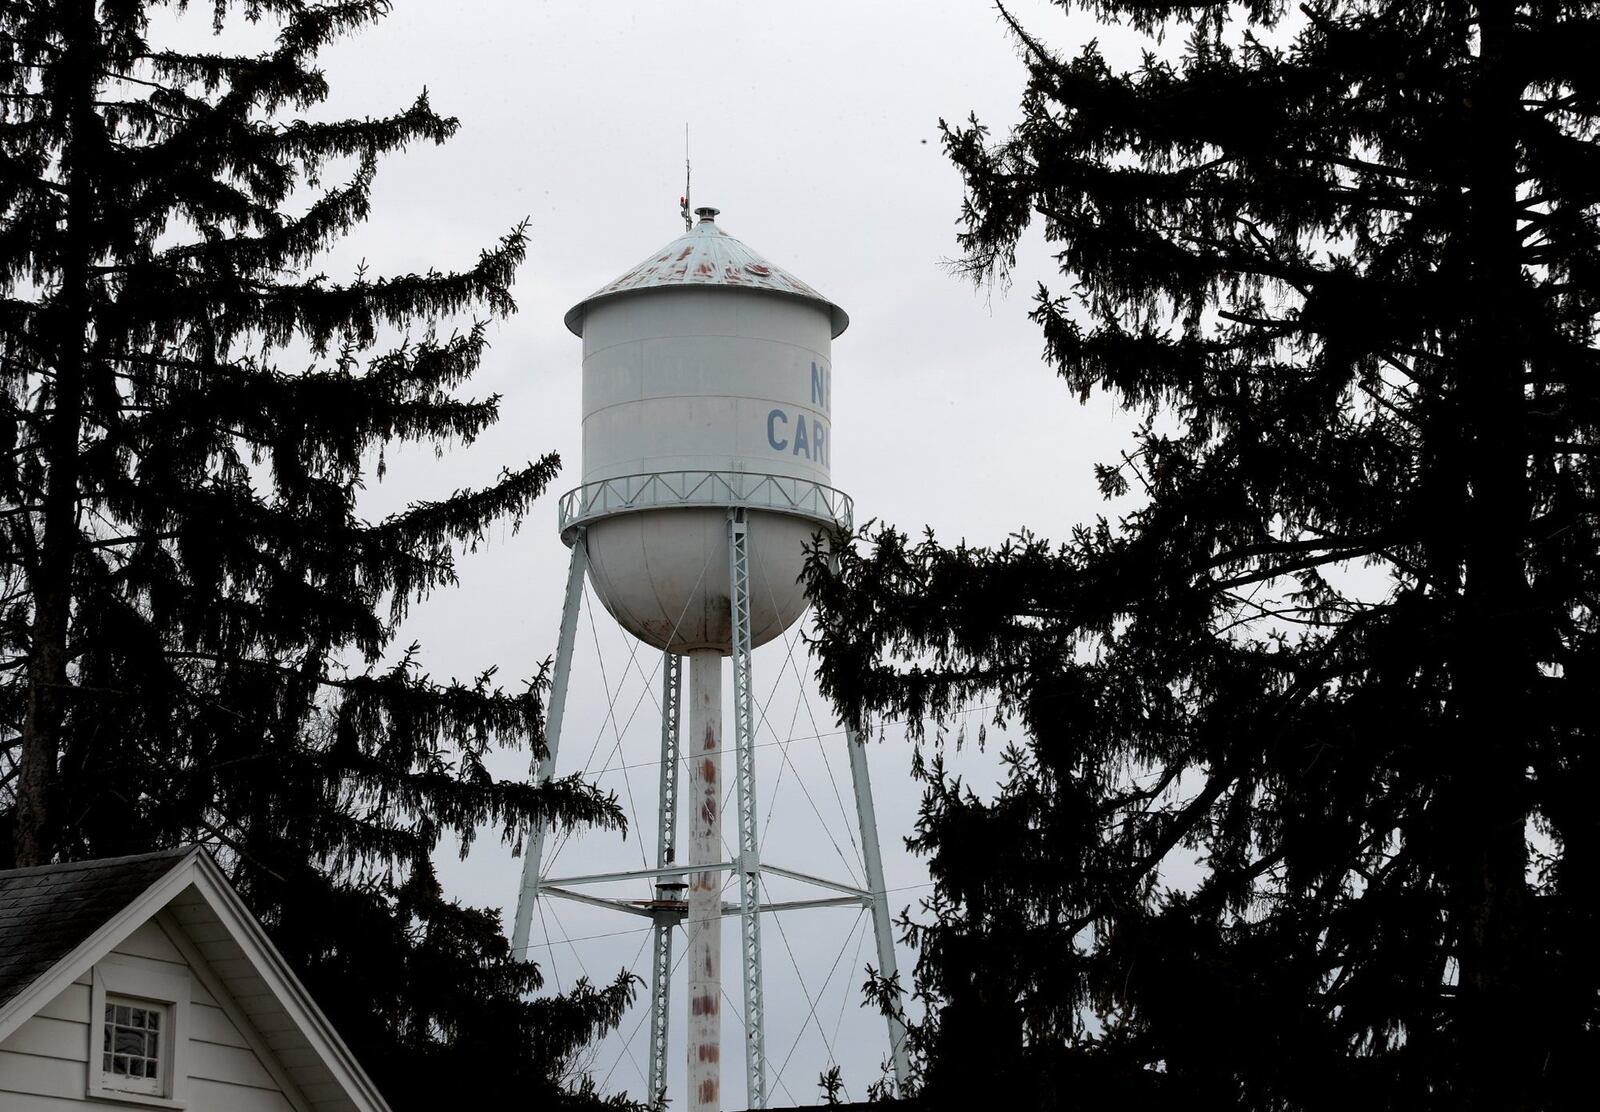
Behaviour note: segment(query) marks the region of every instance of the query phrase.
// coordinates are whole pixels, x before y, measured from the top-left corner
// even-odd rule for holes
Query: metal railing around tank
[[[853,503],[847,495],[833,488],[802,478],[729,471],[673,471],[622,476],[588,483],[563,495],[559,503],[559,527],[562,537],[570,542],[570,531],[614,515],[651,509],[702,507],[741,507],[801,517],[825,526],[849,530],[853,520]]]

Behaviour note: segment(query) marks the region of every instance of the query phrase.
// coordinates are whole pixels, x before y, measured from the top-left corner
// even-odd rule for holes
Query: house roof
[[[0,990],[0,1008],[5,1005],[195,850],[184,848],[149,854],[4,871],[0,871]]]
[[[205,849],[190,847],[162,853],[0,872],[0,1042],[151,918],[160,921],[200,982],[227,1013],[297,1112],[389,1112],[386,1102]]]

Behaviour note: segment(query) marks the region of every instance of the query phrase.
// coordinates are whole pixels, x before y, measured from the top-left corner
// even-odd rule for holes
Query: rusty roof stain
[[[650,255],[645,260],[579,302],[564,316],[564,323],[575,334],[581,336],[585,311],[594,302],[637,291],[691,287],[715,287],[766,291],[816,302],[828,308],[832,321],[832,336],[839,336],[850,321],[844,310],[795,276],[764,259],[739,240],[725,233],[714,221],[715,210],[700,209],[701,218],[694,228]]]

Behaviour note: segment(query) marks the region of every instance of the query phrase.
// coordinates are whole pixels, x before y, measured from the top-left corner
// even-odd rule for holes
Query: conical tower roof
[[[832,335],[836,337],[848,327],[849,319],[845,311],[793,275],[760,257],[742,242],[721,230],[714,221],[719,211],[710,207],[695,210],[700,219],[693,229],[657,251],[636,266],[576,304],[564,317],[564,323],[576,335],[582,336],[585,313],[592,304],[618,296],[657,289],[712,287],[761,290],[815,302],[828,308],[832,322]]]

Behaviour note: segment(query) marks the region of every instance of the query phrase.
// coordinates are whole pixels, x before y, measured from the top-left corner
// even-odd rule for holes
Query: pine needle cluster
[[[1249,1109],[1558,1108],[1581,1099],[1600,1028],[1600,963],[1595,959],[1600,715],[1600,408],[1595,316],[1600,307],[1600,91],[1593,78],[1600,9],[1580,2],[1105,3],[1080,5],[1150,37],[1143,62],[1123,72],[1093,42],[1063,54],[1007,15],[1029,69],[1020,124],[998,139],[975,120],[945,129],[945,147],[967,181],[962,246],[974,277],[1003,276],[1029,229],[1043,232],[1070,289],[1037,293],[1046,358],[1076,395],[1107,395],[1145,419],[1125,451],[1097,471],[1117,510],[1057,544],[1023,533],[997,549],[954,548],[885,529],[844,550],[838,575],[814,561],[825,687],[847,710],[945,722],[980,702],[1025,729],[997,795],[978,796],[932,761],[914,847],[927,855],[937,891],[914,923],[925,1092],[935,1100],[1041,1108],[1166,1103]]]
[[[553,454],[506,472],[495,482],[369,522],[358,515],[359,495],[387,445],[469,445],[498,415],[497,400],[460,394],[487,351],[486,321],[509,313],[525,230],[515,226],[464,269],[335,280],[317,269],[327,250],[367,217],[380,158],[414,143],[443,143],[457,128],[421,95],[402,111],[381,118],[318,120],[329,87],[317,51],[385,16],[383,0],[223,0],[194,6],[211,17],[215,51],[163,45],[162,28],[191,11],[183,0],[70,0],[0,4],[0,774],[0,857],[22,864],[129,853],[197,840],[212,844],[247,901],[397,1108],[439,1108],[470,1076],[483,1098],[572,1101],[563,1077],[577,1049],[618,1020],[634,989],[629,978],[534,1004],[524,997],[541,982],[535,964],[513,960],[497,916],[444,898],[429,857],[447,835],[465,846],[486,826],[512,841],[531,822],[620,828],[616,801],[570,779],[541,786],[495,779],[484,762],[494,746],[540,748],[542,674],[508,692],[488,673],[466,682],[434,680],[391,642],[410,605],[455,582],[455,553],[500,522],[515,526],[558,470]],[[274,30],[261,52],[228,51],[227,30]]]

